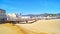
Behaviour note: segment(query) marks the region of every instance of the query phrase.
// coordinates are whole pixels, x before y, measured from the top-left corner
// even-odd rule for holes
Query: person
[[[28,23],[27,19],[26,22],[27,23]]]

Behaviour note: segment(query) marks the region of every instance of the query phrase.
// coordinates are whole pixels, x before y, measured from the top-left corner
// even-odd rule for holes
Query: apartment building
[[[6,14],[6,10],[0,9],[0,21],[3,20],[7,20]]]

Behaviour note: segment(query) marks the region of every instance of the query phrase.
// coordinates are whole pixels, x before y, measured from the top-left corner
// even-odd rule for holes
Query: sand
[[[15,25],[11,24],[0,24],[0,34],[60,34],[60,19],[55,19],[57,20],[39,20],[31,24],[13,24]]]
[[[60,34],[60,20],[58,19],[54,20],[40,20],[31,24],[15,24],[24,30],[25,31],[29,33],[27,34]]]
[[[14,25],[10,24],[0,24],[0,34],[24,34],[21,30],[21,29]]]

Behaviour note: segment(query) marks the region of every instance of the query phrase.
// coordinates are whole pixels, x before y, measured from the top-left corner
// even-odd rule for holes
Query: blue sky
[[[10,13],[16,13],[29,14],[36,14],[49,13],[60,13],[60,0],[0,0],[0,7],[1,9],[5,9],[7,14]]]

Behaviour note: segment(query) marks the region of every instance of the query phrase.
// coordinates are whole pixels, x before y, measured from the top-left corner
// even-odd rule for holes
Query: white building
[[[14,21],[18,18],[16,16],[13,12],[12,14],[8,14],[7,16],[7,20]]]

